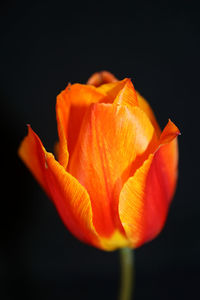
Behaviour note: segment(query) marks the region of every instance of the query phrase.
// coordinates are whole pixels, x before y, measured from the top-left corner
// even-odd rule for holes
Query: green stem
[[[133,250],[132,250],[128,248],[124,248],[120,250],[121,270],[121,287],[120,291],[119,300],[129,300],[133,299],[132,295],[134,288],[134,255]]]

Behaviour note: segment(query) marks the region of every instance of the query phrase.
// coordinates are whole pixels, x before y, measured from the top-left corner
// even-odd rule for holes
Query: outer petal
[[[155,153],[150,155],[148,159],[144,163],[125,184],[120,194],[119,207],[119,212],[120,218],[127,236],[130,240],[132,244],[132,247],[137,247],[154,238],[161,230],[164,225],[170,202],[175,188],[177,176],[177,164],[178,158],[177,139],[175,138],[179,133],[178,129],[170,120],[167,126],[166,126],[160,139],[160,145]]]
[[[19,154],[22,159],[48,194],[52,199],[64,223],[68,228],[78,239],[97,247],[101,247],[92,221],[92,214],[91,205],[88,193],[82,185],[73,177],[68,173],[65,170],[54,158],[52,154],[46,152],[39,138],[29,126],[28,136],[23,141],[19,150]]]
[[[69,171],[87,190],[90,196],[93,213],[93,222],[96,229],[100,235],[108,238],[117,230],[124,234],[118,214],[118,200],[119,194],[124,183],[129,177],[132,172],[133,164],[137,157],[141,157],[147,151],[154,134],[153,126],[143,111],[136,107],[131,110],[124,106],[119,106],[108,104],[94,104],[90,109],[84,120],[80,133],[79,139],[73,156],[70,160],[69,167]]]
[[[68,161],[68,150],[70,155],[72,153],[76,143],[83,118],[87,109],[91,103],[102,102],[106,95],[98,91],[93,86],[78,84],[71,85],[69,84],[66,89],[59,94],[57,98],[56,109],[57,121],[58,125],[59,143],[59,153],[58,157],[61,164],[66,168]]]

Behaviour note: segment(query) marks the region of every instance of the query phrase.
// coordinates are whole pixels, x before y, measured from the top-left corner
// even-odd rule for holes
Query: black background
[[[111,71],[120,79],[127,77],[132,78],[134,85],[148,100],[153,108],[162,127],[167,123],[168,118],[172,119],[182,132],[179,139],[180,153],[179,181],[176,194],[164,229],[157,239],[135,251],[136,263],[136,282],[135,299],[198,299],[200,292],[200,237],[199,160],[199,60],[200,46],[198,5],[191,1],[172,2],[166,1],[145,1],[113,3],[107,2],[74,3],[54,1],[42,2],[32,2],[8,1],[1,4],[1,53],[0,57],[1,79],[0,93],[1,103],[1,172],[3,176],[1,192],[1,223],[0,271],[0,299],[117,299],[120,273],[118,251],[107,253],[82,244],[67,231],[58,216],[54,207],[17,156],[17,147],[27,131],[26,124],[30,123],[33,129],[38,133],[47,149],[51,152],[57,136],[55,114],[55,105],[56,95],[70,82],[86,82],[91,73],[105,69]]]

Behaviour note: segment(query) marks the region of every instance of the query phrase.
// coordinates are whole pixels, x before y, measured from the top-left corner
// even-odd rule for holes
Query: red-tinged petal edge
[[[28,134],[23,141],[19,150],[19,155],[44,189],[53,201],[65,225],[78,239],[94,246],[102,248],[101,244],[94,228],[92,220],[92,213],[90,199],[86,190],[75,178],[65,171],[65,169],[55,160],[53,155],[45,150],[39,138],[29,126],[28,129]]]
[[[131,243],[133,248],[138,247],[156,237],[162,229],[166,220],[166,218],[171,200],[175,189],[177,178],[178,151],[177,142],[177,135],[180,133],[177,127],[170,121],[169,121],[162,134],[157,149],[154,153],[150,154],[148,158],[132,177],[130,177],[124,185],[120,194],[119,205],[119,213],[121,221],[127,236]]]

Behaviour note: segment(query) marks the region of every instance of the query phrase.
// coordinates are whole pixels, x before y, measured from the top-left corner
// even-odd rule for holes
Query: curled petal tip
[[[169,117],[168,122],[174,129],[174,134],[178,135],[176,136],[181,135],[181,133],[178,127],[172,122],[170,118]]]
[[[169,119],[167,124],[161,134],[160,139],[160,145],[163,144],[169,143],[171,141],[179,135],[180,135],[180,131],[176,125]]]

